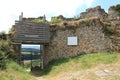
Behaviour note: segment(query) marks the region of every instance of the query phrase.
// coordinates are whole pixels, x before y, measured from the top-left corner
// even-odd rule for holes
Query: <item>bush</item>
[[[56,17],[52,17],[51,19],[51,23],[59,23],[63,20],[61,19]]]
[[[114,32],[113,28],[110,26],[106,27],[106,29],[107,33],[112,35]]]
[[[6,61],[8,49],[7,44],[6,42],[2,40],[1,42],[0,40],[0,69],[5,69],[6,67]]]
[[[38,23],[45,23],[47,22],[43,19],[34,19],[33,22]]]
[[[7,60],[6,60],[12,51],[12,49],[10,45],[8,40],[0,40],[0,69],[5,69],[6,67]]]
[[[0,51],[0,69],[6,69],[6,62],[7,64],[6,58],[8,57],[6,57],[4,52],[2,51]]]

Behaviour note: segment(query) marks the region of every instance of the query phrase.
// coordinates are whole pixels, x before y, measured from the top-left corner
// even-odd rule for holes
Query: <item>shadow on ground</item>
[[[30,70],[32,71],[30,73],[35,76],[37,77],[42,76],[49,74],[49,73],[52,69],[53,66],[58,66],[64,63],[67,63],[68,62],[70,58],[63,58],[65,59],[54,60],[49,63],[49,65],[47,65],[42,71],[40,67],[36,67]]]

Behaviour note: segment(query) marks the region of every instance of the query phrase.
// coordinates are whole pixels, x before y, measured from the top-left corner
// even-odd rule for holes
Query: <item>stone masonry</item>
[[[73,18],[68,19],[64,17],[61,15],[56,18],[61,18],[63,21],[59,23],[54,24],[50,24],[50,41],[47,45],[43,44],[41,45],[44,45],[44,49],[43,62],[44,66],[45,66],[51,61],[55,59],[64,58],[66,58],[80,55],[85,54],[91,53],[108,52],[115,51],[120,52],[120,21],[118,18],[117,11],[113,8],[115,7],[110,7],[107,14],[100,6],[96,6],[98,7],[86,9],[86,12],[82,12],[80,15],[80,19],[76,20],[72,19]],[[78,45],[67,45],[68,41],[68,37],[77,37],[78,39]],[[23,18],[22,22],[23,21],[26,22],[30,22],[34,20],[36,18]],[[40,17],[41,20],[41,18],[43,19],[45,17]],[[37,19],[39,19],[38,17]]]
[[[120,21],[118,18],[117,11],[112,7],[109,8],[107,14],[100,6],[96,6],[98,7],[86,9],[86,12],[81,13],[80,15],[80,19],[76,21],[77,20],[68,21],[64,21],[55,25],[51,25],[50,30],[51,28],[51,31],[50,36],[51,34],[50,40],[51,40],[49,44],[45,46],[44,63],[44,65],[46,65],[51,61],[55,59],[64,58],[72,57],[74,56],[91,53],[104,52],[108,52],[115,51],[120,52]],[[78,40],[78,45],[71,45],[73,46],[67,45],[67,38],[70,37],[74,37],[72,36],[77,36]],[[108,34],[108,31],[112,30],[112,35]]]
[[[47,45],[45,47],[45,54],[44,59],[45,59],[44,61],[45,65],[50,61],[54,59],[65,58],[79,55],[88,53],[101,52],[105,52],[109,51],[109,50],[112,45],[112,43],[110,39],[105,35],[104,31],[104,27],[105,27],[102,23],[99,18],[94,18],[96,19],[85,19],[77,21],[72,22],[68,22],[61,25],[61,26],[65,26],[62,28],[57,28],[57,26],[61,27],[59,25],[53,26],[51,26],[51,40],[50,38],[51,42]],[[67,45],[67,37],[71,37],[73,36],[77,36],[78,38],[78,45],[72,45],[74,46]],[[74,25],[72,26],[70,28],[70,25]]]
[[[86,12],[82,12],[80,15],[80,18],[84,18],[97,17],[102,19],[106,19],[108,16],[108,14],[104,11],[105,10],[100,8],[102,7],[98,6],[94,8],[90,8],[86,9]]]

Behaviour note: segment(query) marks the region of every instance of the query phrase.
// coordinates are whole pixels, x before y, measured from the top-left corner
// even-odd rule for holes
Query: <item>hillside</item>
[[[10,60],[9,60],[7,64],[7,66],[6,70],[0,70],[0,80],[36,80],[34,76],[33,76],[29,73],[26,71],[24,71],[26,70],[15,62]]]
[[[38,80],[120,80],[120,58],[119,60],[120,54],[120,15],[118,15],[120,9],[120,5],[118,5],[119,7],[117,10],[117,6],[113,6],[109,8],[108,13],[107,13],[99,6],[98,6],[94,8],[85,9],[87,10],[79,15],[81,16],[76,19],[72,18],[66,18],[62,16],[61,15],[57,17],[53,17],[53,21],[47,22],[46,20],[40,21],[42,19],[38,18],[20,18],[23,20],[16,22],[16,23],[13,28],[14,28],[9,35],[3,35],[2,33],[0,40],[0,80],[35,80],[35,78]],[[12,61],[12,63],[10,60],[18,61],[18,59],[21,64],[18,54],[22,51],[21,60],[25,59],[29,61],[30,61],[31,57],[37,56],[35,57],[37,59],[41,57],[40,61],[35,62],[35,64],[40,64],[40,65],[43,70],[42,70],[37,66],[34,67],[36,68],[32,68],[32,72],[28,73],[25,69],[19,66],[19,65]],[[43,45],[40,52],[40,48],[27,48],[23,47],[21,50],[21,45],[22,43],[31,44],[39,44]],[[74,42],[70,40],[75,39],[77,45],[69,45],[68,42]],[[50,38],[50,39],[49,43],[44,43],[43,37],[45,38],[45,39]],[[49,28],[47,31],[46,28],[41,24],[49,24]],[[42,35],[47,32],[51,33],[46,38]],[[18,33],[19,34],[23,34],[21,40],[18,39],[19,35],[15,35]],[[38,34],[40,30],[40,25],[41,27],[43,32],[37,35]],[[30,63],[26,61],[25,65],[30,66],[28,65],[32,65]],[[42,38],[43,42],[38,39]],[[16,37],[16,43],[14,38],[14,37]],[[36,43],[37,40],[40,43]],[[41,52],[43,52],[42,56]],[[29,69],[29,67],[26,68]],[[109,52],[107,53],[104,52]],[[117,52],[115,53],[112,52]]]
[[[29,52],[40,53],[40,50],[39,49],[31,48],[23,48],[22,47],[21,52]]]
[[[36,72],[36,71],[32,73],[37,76],[37,80],[120,80],[120,58],[119,60],[120,54],[114,53],[103,53],[99,54],[99,53],[97,54],[89,54],[75,57],[62,59],[56,60],[51,62],[50,65],[49,65],[44,69],[46,70]]]

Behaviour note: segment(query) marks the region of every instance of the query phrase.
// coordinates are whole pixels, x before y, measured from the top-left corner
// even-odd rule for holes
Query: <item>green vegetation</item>
[[[11,41],[14,35],[13,36],[14,32],[14,27],[12,27],[12,28],[9,32],[10,34],[9,35],[4,32],[0,32],[0,80],[36,80],[34,78],[21,67],[16,63],[15,64],[15,60],[16,58],[15,53],[11,44]]]
[[[63,20],[61,19],[56,17],[52,17],[51,19],[51,23],[59,23]]]
[[[33,77],[28,73],[21,67],[16,63],[15,62],[16,56],[15,58],[15,53],[11,44],[12,37],[13,35],[12,31],[14,31],[14,28],[12,28],[10,32],[11,32],[9,36],[4,32],[1,32],[0,35],[0,80],[35,80],[34,77]]]
[[[101,79],[108,80],[119,80],[120,78],[120,76],[118,75],[114,75],[114,71],[115,72],[119,72],[120,70],[119,68],[120,60],[119,61],[120,54],[114,53],[94,53],[92,54],[88,54],[74,57],[70,58],[66,58],[62,59],[54,60],[51,62],[50,63],[44,70],[40,70],[34,74],[39,75],[44,78],[50,80],[79,80],[103,80]],[[110,71],[113,72],[113,73],[112,77],[111,75],[104,75],[104,73],[103,73],[103,77],[102,75],[100,76],[96,74],[98,73],[95,73],[100,71]],[[101,72],[100,73],[102,74]]]
[[[110,64],[116,62],[118,60],[117,55],[118,54],[113,53],[109,54],[111,53],[98,53],[96,54],[91,54],[83,55],[75,57],[62,59],[57,60],[53,60],[43,71],[40,71],[40,75],[45,75],[43,76],[50,75],[54,75],[58,74],[62,72],[66,72],[71,70],[72,71],[77,71],[91,68],[97,66],[99,64]]]
[[[42,19],[37,18],[33,20],[33,22],[38,23],[45,23],[47,22],[43,19]]]
[[[40,66],[40,59],[34,59],[36,60],[32,60],[32,67],[39,66]],[[24,61],[24,68],[26,69],[30,69],[31,67],[31,61],[26,61],[28,60]]]
[[[103,63],[101,64],[109,64],[115,62],[117,59],[117,57],[115,53],[114,54],[106,53],[100,53],[102,54],[99,53],[97,54],[90,54],[78,57],[78,59],[81,63],[81,68],[85,69],[88,68],[89,68],[95,65]]]
[[[7,60],[8,56],[10,57],[12,55],[10,54],[14,52],[11,45],[10,44],[10,40],[9,40],[7,35],[3,32],[1,32],[0,35],[0,69],[5,69],[6,67],[6,62],[7,64],[6,58]]]
[[[106,29],[106,33],[111,35],[115,32],[114,31],[113,27],[109,26],[107,26]]]
[[[7,69],[3,71],[0,71],[0,80],[35,80],[35,78],[31,75],[29,75],[31,74],[27,72],[21,67],[16,63],[13,61],[9,61],[9,63],[7,65]]]

